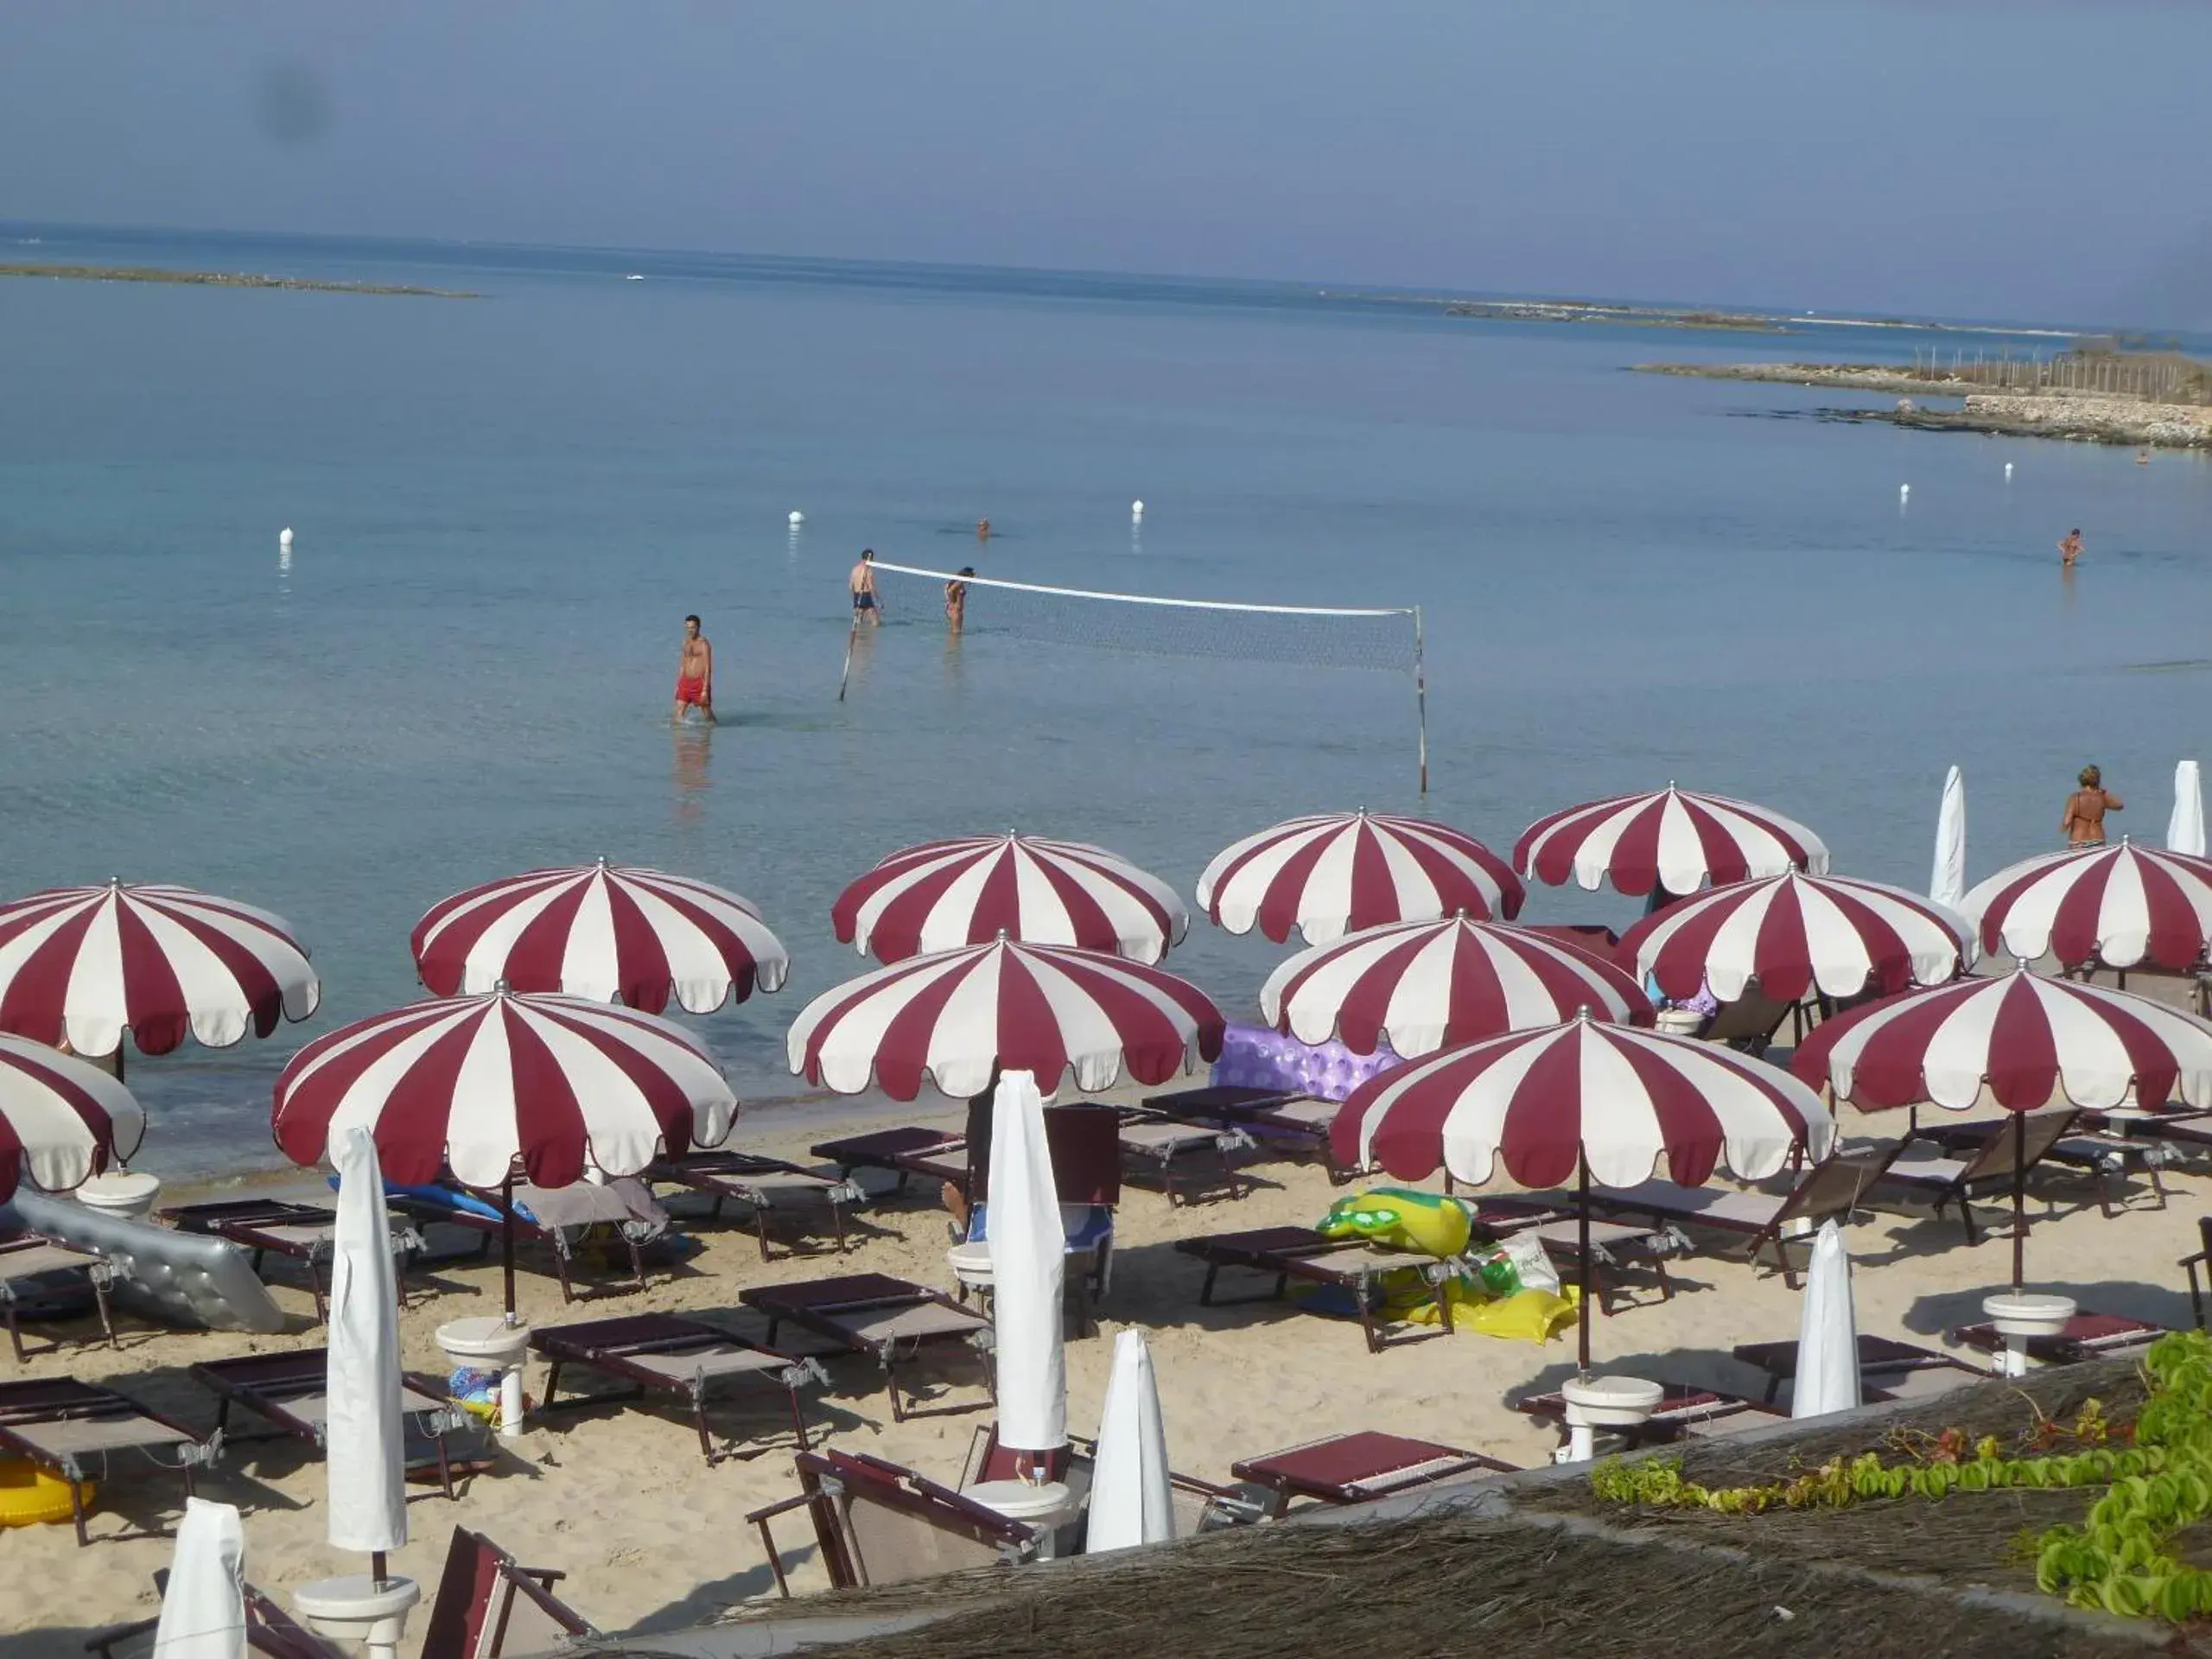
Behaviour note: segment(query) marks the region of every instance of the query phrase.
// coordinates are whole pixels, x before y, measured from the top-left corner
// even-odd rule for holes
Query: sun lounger
[[[991,1321],[928,1287],[878,1274],[864,1274],[811,1281],[747,1287],[740,1300],[767,1319],[766,1344],[774,1348],[779,1326],[789,1324],[838,1344],[845,1351],[874,1359],[882,1368],[894,1421],[925,1414],[908,1411],[899,1396],[899,1366],[923,1351],[961,1344],[984,1355],[986,1379],[992,1376],[988,1357]],[[982,1402],[938,1410],[976,1409]]]
[[[1967,1364],[1950,1354],[1872,1333],[1857,1336],[1858,1360],[1863,1392],[1868,1399],[1921,1396],[1986,1378],[1990,1373]],[[1732,1351],[1735,1358],[1764,1373],[1767,1380],[1764,1400],[1776,1404],[1785,1384],[1793,1384],[1798,1367],[1799,1343],[1791,1339],[1737,1345]]]
[[[1079,1338],[1089,1334],[1093,1327],[1093,1309],[1110,1288],[1116,1213],[1109,1205],[1064,1204],[1061,1208],[1065,1243],[1065,1315],[1070,1335]],[[947,1254],[956,1278],[957,1297],[964,1304],[972,1290],[977,1293],[979,1304],[988,1300],[994,1285],[988,1249],[988,1203],[978,1201],[970,1211],[965,1237]]]
[[[1041,1534],[912,1471],[875,1458],[833,1451],[800,1453],[794,1464],[802,1491],[794,1497],[750,1512],[746,1519],[758,1529],[779,1592],[787,1599],[791,1592],[770,1522],[799,1507],[810,1511],[820,1555],[834,1588],[849,1589],[899,1583],[967,1568],[1025,1562],[1037,1556]]]
[[[220,1433],[202,1434],[110,1389],[60,1378],[0,1382],[0,1451],[22,1458],[71,1484],[73,1518],[79,1546],[88,1543],[80,1484],[88,1481],[105,1482],[143,1466],[180,1474],[186,1497],[193,1495],[193,1469],[212,1465],[219,1452]]]
[[[1788,1255],[1789,1243],[1827,1218],[1847,1219],[1868,1190],[1892,1166],[1899,1149],[1892,1147],[1861,1153],[1836,1154],[1803,1171],[1786,1194],[1711,1185],[1687,1186],[1658,1179],[1628,1187],[1593,1187],[1589,1195],[1592,1208],[1611,1217],[1631,1216],[1736,1234],[1746,1240],[1745,1257],[1755,1263],[1762,1249],[1770,1249],[1789,1288],[1796,1287],[1796,1272]],[[1548,1193],[1538,1197],[1555,1208],[1572,1209],[1573,1194]]]
[[[2200,1281],[2198,1269],[2203,1268],[2212,1274],[2212,1217],[2199,1217],[2200,1249],[2177,1263],[2186,1272],[2195,1325],[2199,1331],[2206,1328],[2204,1287]]]
[[[246,1650],[264,1659],[350,1659],[346,1650],[307,1630],[262,1591],[249,1582],[241,1586]],[[158,1616],[98,1630],[85,1643],[85,1652],[100,1654],[103,1659],[162,1659],[152,1641],[159,1624]],[[164,1567],[155,1573],[156,1593],[165,1595],[168,1572]]]
[[[1262,1519],[1266,1507],[1253,1502],[1246,1491],[1170,1471],[1173,1506],[1178,1538]],[[957,1485],[963,1492],[979,1484],[1027,1478],[1034,1471],[1033,1459],[999,1444],[995,1422],[976,1428]],[[1086,1505],[1095,1471],[1096,1441],[1071,1436],[1067,1445],[1046,1459],[1042,1478],[1067,1484],[1077,1508]],[[1081,1522],[1076,1520],[1061,1529],[1069,1554],[1080,1547]]]
[[[553,1594],[552,1586],[564,1575],[558,1571],[523,1567],[486,1536],[456,1526],[451,1539],[426,1628],[419,1659],[499,1659],[505,1655],[538,1655],[567,1649],[575,1637],[596,1637],[599,1632]]]
[[[1802,1030],[1802,1005],[1770,998],[1758,991],[1747,989],[1741,996],[1723,1004],[1705,1027],[1696,1033],[1700,1039],[1724,1045],[1752,1056],[1764,1055],[1785,1020],[1796,1020],[1795,1029]]]
[[[519,1242],[549,1246],[565,1304],[576,1299],[571,1272],[576,1246],[571,1236],[596,1226],[615,1230],[626,1249],[637,1289],[642,1293],[647,1283],[642,1246],[667,1233],[669,1219],[644,1183],[632,1177],[603,1182],[582,1181],[552,1190],[518,1182],[512,1188],[514,1237]],[[477,1255],[486,1255],[502,1235],[501,1194],[447,1185],[404,1186],[386,1183],[390,1207],[422,1224],[442,1224],[477,1235]]]
[[[798,1391],[803,1382],[825,1381],[818,1364],[738,1337],[701,1320],[675,1314],[649,1313],[538,1328],[530,1344],[550,1363],[539,1409],[545,1410],[643,1398],[648,1392],[671,1395],[689,1404],[702,1454],[710,1467],[734,1453],[715,1449],[706,1415],[707,1396],[719,1389],[781,1390],[800,1450],[810,1445]],[[556,1399],[563,1367],[583,1367],[623,1379],[633,1387],[620,1394],[596,1393]]]
[[[302,1263],[307,1273],[318,1323],[326,1318],[325,1266],[332,1257],[336,1224],[335,1211],[326,1207],[266,1198],[237,1199],[172,1207],[161,1211],[161,1218],[179,1230],[221,1237],[247,1251],[253,1270],[259,1274],[265,1257],[272,1254]],[[402,1268],[408,1255],[421,1249],[421,1237],[412,1229],[403,1225],[393,1228],[392,1249]]]
[[[1781,1415],[1770,1406],[1729,1392],[1686,1384],[1663,1383],[1661,1405],[1644,1423],[1613,1431],[1630,1447],[1670,1443],[1681,1439],[1717,1437],[1775,1422]],[[1558,1392],[1549,1392],[1509,1401],[1509,1406],[1540,1421],[1566,1427],[1566,1402]]]
[[[95,1252],[52,1242],[31,1232],[0,1237],[0,1320],[3,1319],[14,1355],[19,1363],[29,1357],[19,1326],[22,1318],[41,1319],[81,1311],[85,1297],[97,1307],[103,1333],[110,1347],[118,1348],[108,1294],[114,1270]]]
[[[2044,1363],[2060,1364],[2139,1351],[2166,1334],[2169,1327],[2127,1316],[2078,1312],[2057,1334],[2027,1338],[2024,1349],[2030,1357]],[[1955,1341],[1980,1351],[1996,1355],[2005,1347],[2005,1338],[1989,1323],[1961,1328],[1951,1334]]]
[[[964,1185],[967,1173],[966,1136],[959,1131],[911,1126],[902,1126],[818,1144],[810,1148],[810,1155],[828,1160],[837,1167],[841,1179],[849,1179],[857,1170],[868,1169],[896,1175],[893,1195],[904,1195],[910,1179],[918,1176],[931,1183]]]
[[[2164,1210],[2167,1198],[2158,1171],[2174,1156],[2157,1138],[2135,1138],[2092,1126],[2088,1133],[2068,1132],[2052,1141],[2042,1155],[2042,1161],[2080,1171],[2095,1179],[2101,1213],[2109,1219],[2125,1206],[2124,1189],[2115,1204],[2115,1185],[2123,1186],[2126,1174],[2139,1170],[2147,1179],[2157,1202],[2151,1208]],[[1995,1134],[2011,1134],[2010,1118],[1955,1123],[1922,1122],[1914,1138],[1931,1142],[1956,1155],[1969,1155],[1982,1149]],[[2074,1128],[2084,1128],[2078,1117]]]
[[[646,1173],[646,1181],[677,1185],[712,1198],[709,1220],[719,1220],[724,1203],[736,1201],[749,1211],[763,1261],[772,1260],[771,1216],[782,1219],[807,1211],[826,1211],[839,1255],[847,1249],[843,1206],[865,1202],[866,1193],[845,1174],[830,1174],[780,1160],[734,1152],[709,1151],[655,1164]],[[795,1248],[786,1248],[786,1255],[798,1254]]]
[[[1200,1294],[1201,1306],[1222,1306],[1280,1300],[1293,1280],[1341,1290],[1348,1294],[1371,1353],[1452,1332],[1452,1307],[1448,1299],[1440,1301],[1439,1325],[1389,1337],[1376,1306],[1375,1281],[1384,1274],[1410,1268],[1429,1274],[1456,1270],[1452,1264],[1425,1255],[1386,1250],[1359,1240],[1332,1240],[1306,1227],[1279,1226],[1179,1241],[1174,1249],[1207,1264]],[[1224,1298],[1215,1294],[1218,1275],[1225,1266],[1274,1275],[1274,1287],[1260,1294]]]
[[[1253,1190],[1257,1184],[1243,1169],[1237,1154],[1252,1149],[1253,1138],[1238,1129],[1132,1109],[1121,1119],[1117,1136],[1123,1176],[1129,1184],[1162,1192],[1172,1206],[1193,1203],[1198,1195],[1219,1193],[1235,1200]]]
[[[1974,1189],[2000,1181],[2009,1188],[2016,1170],[2032,1171],[2067,1135],[2076,1115],[2071,1107],[2024,1114],[2024,1124],[2017,1127],[2012,1117],[1974,1125],[1978,1134],[1971,1145],[1954,1138],[1948,1150],[1941,1149],[1944,1139],[1959,1132],[1923,1126],[1898,1152],[1881,1178],[1881,1185],[1904,1187],[1931,1198],[1938,1217],[1947,1204],[1955,1204],[1969,1244],[1979,1243],[1969,1198]]]
[[[1626,1221],[1592,1218],[1586,1231],[1592,1255],[1592,1282],[1599,1313],[1610,1318],[1621,1290],[1624,1271],[1649,1269],[1657,1282],[1661,1300],[1670,1300],[1675,1290],[1665,1263],[1668,1256],[1688,1250],[1688,1239],[1673,1224],[1658,1219]],[[1477,1205],[1473,1224],[1478,1237],[1529,1236],[1541,1244],[1563,1284],[1576,1282],[1584,1230],[1576,1214],[1541,1198],[1491,1198]]]
[[[1230,1466],[1234,1478],[1266,1488],[1273,1496],[1268,1516],[1281,1517],[1294,1499],[1303,1497],[1337,1506],[1369,1502],[1420,1488],[1490,1474],[1516,1471],[1518,1466],[1460,1448],[1372,1430],[1332,1436],[1240,1461]]]
[[[283,1434],[321,1449],[328,1412],[327,1389],[327,1351],[321,1348],[205,1361],[192,1366],[188,1375],[218,1397],[217,1433],[229,1435],[232,1407],[242,1408],[271,1424]],[[467,1427],[471,1420],[448,1400],[444,1385],[435,1378],[416,1374],[402,1374],[402,1409],[408,1421],[410,1467],[435,1468],[439,1484],[446,1498],[456,1497],[448,1437]]]
[[[1249,1137],[1255,1162],[1273,1157],[1319,1164],[1326,1169],[1332,1185],[1344,1185],[1363,1173],[1338,1166],[1333,1154],[1330,1131],[1342,1103],[1303,1094],[1224,1087],[1147,1098],[1146,1103],[1179,1119],[1208,1124]]]

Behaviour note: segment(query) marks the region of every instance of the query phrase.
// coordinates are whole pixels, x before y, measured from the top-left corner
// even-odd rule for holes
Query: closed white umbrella
[[[1805,1418],[1856,1408],[1862,1402],[1849,1258],[1838,1225],[1832,1218],[1821,1226],[1812,1251],[1804,1294],[1792,1407],[1793,1418]]]
[[[1063,1301],[1065,1239],[1044,1125],[1042,1100],[1033,1073],[1009,1070],[999,1081],[994,1104],[988,1198],[988,1243],[992,1270],[999,1442],[1010,1449],[1042,1454],[1066,1444]]]
[[[1084,1546],[1089,1554],[1168,1541],[1174,1536],[1172,1487],[1162,1412],[1148,1347],[1141,1332],[1126,1328],[1117,1334],[1114,1360],[1101,1417]]]
[[[385,1553],[403,1548],[408,1538],[404,1478],[401,1365],[395,1279],[380,1166],[374,1141],[367,1129],[355,1125],[332,1136],[331,1149],[340,1181],[328,1308],[327,1413],[325,1437],[329,1542],[336,1548],[372,1554],[373,1578],[383,1580]]]
[[[241,1516],[235,1507],[190,1497],[178,1530],[152,1649],[156,1659],[244,1659],[248,1651],[243,1595],[244,1550]]]
[[[1966,890],[1966,793],[1962,769],[1955,765],[1949,768],[1941,798],[1929,895],[1936,902],[1955,910],[1962,910]]]
[[[2190,759],[2177,763],[2175,778],[2175,802],[2165,841],[2169,850],[2202,857],[2208,854],[2199,763]]]

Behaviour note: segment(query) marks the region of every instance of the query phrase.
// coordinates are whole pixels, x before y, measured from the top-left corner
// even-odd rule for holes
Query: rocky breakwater
[[[1887,414],[1898,425],[2063,438],[2137,447],[2212,448],[2212,406],[2152,403],[2072,394],[2017,394],[1973,393],[1955,411],[1904,406]]]

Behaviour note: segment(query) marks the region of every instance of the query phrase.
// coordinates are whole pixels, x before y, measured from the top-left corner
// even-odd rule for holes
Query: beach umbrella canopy
[[[995,1067],[1031,1072],[1041,1088],[1056,1090],[1071,1073],[1078,1090],[1093,1092],[1111,1087],[1124,1071],[1142,1084],[1157,1084],[1219,1055],[1225,1022],[1218,1008],[1197,988],[1161,969],[1100,952],[1002,940],[918,957],[874,970],[814,999],[791,1027],[786,1050],[791,1071],[843,1094],[859,1093],[874,1084],[896,1100],[913,1100],[925,1075],[947,1096],[969,1098],[988,1088]]]
[[[832,906],[836,937],[886,963],[991,941],[998,937],[1111,952],[1146,963],[1156,963],[1188,931],[1189,914],[1170,886],[1112,852],[1084,843],[1012,833],[933,842],[895,851],[845,888]]]
[[[1063,1325],[1065,1236],[1036,1079],[1026,1071],[1013,1070],[1002,1074],[995,1094],[989,1157],[989,1203],[987,1239],[993,1282],[994,1356],[999,1441],[1010,1449],[1046,1454],[1066,1445],[1066,1387]]]
[[[124,1084],[99,1067],[24,1039],[0,1035],[0,1203],[13,1195],[21,1173],[46,1192],[64,1192],[137,1154],[146,1122],[142,1108]]]
[[[161,1659],[245,1659],[249,1650],[244,1597],[245,1553],[241,1517],[236,1507],[188,1496],[178,1528],[151,1651]]]
[[[1557,1026],[1486,1039],[1408,1063],[1370,1080],[1349,1095],[1332,1124],[1332,1151],[1341,1167],[1378,1164],[1396,1179],[1419,1181],[1442,1167],[1458,1182],[1486,1185],[1500,1161],[1512,1180],[1532,1190],[1575,1179],[1586,1223],[1588,1183],[1628,1187],[1650,1179],[1660,1159],[1676,1184],[1701,1185],[1720,1162],[1746,1181],[1770,1177],[1797,1158],[1825,1158],[1834,1143],[1834,1120],[1815,1094],[1785,1072],[1722,1046],[1580,1016]],[[1589,1363],[1589,1258],[1586,1235],[1582,1255],[1580,1363]]]
[[[1803,1299],[1791,1412],[1793,1418],[1804,1418],[1856,1408],[1863,1402],[1849,1258],[1838,1224],[1832,1218],[1821,1224],[1811,1251]]]
[[[697,1015],[784,985],[789,955],[749,900],[727,889],[660,871],[610,865],[603,859],[590,866],[537,870],[471,889],[444,899],[421,918],[410,936],[414,957],[423,984],[437,996],[485,993],[503,983],[518,992],[556,992],[660,1014],[672,998],[683,1011]]]
[[[1517,870],[1548,885],[1574,884],[1592,891],[1608,880],[1623,895],[1641,896],[1658,887],[1672,894],[1690,894],[1707,886],[1781,874],[1793,868],[1821,874],[1828,868],[1828,850],[1808,828],[1770,809],[1732,798],[1680,790],[1671,783],[1664,791],[1614,797],[1563,809],[1530,824],[1516,844],[1512,862]]]
[[[1962,770],[1955,765],[1949,768],[1941,797],[1929,893],[1936,903],[1955,911],[1963,911],[1966,891],[1966,791]]]
[[[1966,898],[1966,914],[1977,928],[1985,953],[2005,952],[2026,962],[2050,954],[2065,968],[2093,963],[2123,969],[2149,963],[2174,969],[2190,968],[2202,957],[2212,935],[2212,861],[2123,842],[2113,845],[2094,846],[2043,855],[2016,863],[1975,887]]]
[[[1199,878],[1195,896],[1213,921],[1232,933],[1245,933],[1256,925],[1266,938],[1281,944],[1294,926],[1308,944],[1323,944],[1351,931],[1402,921],[1437,920],[1461,912],[1478,920],[1516,916],[1526,893],[1505,861],[1475,839],[1438,823],[1363,811],[1295,817],[1240,840],[1213,858]]]
[[[2175,802],[2170,818],[2166,842],[2168,850],[2202,858],[2208,851],[2199,762],[2190,760],[2177,762],[2175,779]]]
[[[1815,989],[1827,997],[1855,996],[1871,987],[1887,993],[1950,980],[1974,959],[1971,929],[1961,916],[1901,888],[1840,877],[1805,875],[1793,869],[1775,876],[1721,885],[1690,895],[1637,921],[1622,937],[1618,955],[1672,998],[1688,1000],[1704,984],[1723,1002],[1742,996],[1751,981],[1767,998],[1793,1003]]]
[[[328,1541],[336,1548],[372,1554],[375,1577],[382,1580],[385,1553],[402,1548],[408,1541],[401,1360],[396,1283],[383,1182],[374,1141],[367,1128],[353,1124],[337,1133],[329,1147],[340,1179],[327,1306],[327,1418],[324,1435]]]
[[[189,1034],[207,1046],[227,1046],[248,1033],[266,1037],[283,1018],[306,1020],[320,1004],[321,983],[288,924],[270,912],[181,887],[111,882],[102,886],[48,890],[0,906],[0,1030],[96,1058],[119,1052],[125,1030],[146,1055],[168,1052]]]
[[[1174,1537],[1173,1496],[1162,1412],[1151,1357],[1142,1332],[1125,1327],[1118,1332],[1101,1417],[1086,1524],[1084,1551],[1090,1554],[1166,1541]]]
[[[1382,1042],[1406,1058],[1511,1031],[1557,1024],[1586,1009],[1595,1019],[1650,1025],[1655,1010],[1636,980],[1608,962],[1542,932],[1507,924],[1472,921],[1463,916],[1442,921],[1404,923],[1369,929],[1303,950],[1278,967],[1262,988],[1261,1009],[1270,1026],[1311,1046],[1338,1039],[1356,1053],[1373,1053]]]

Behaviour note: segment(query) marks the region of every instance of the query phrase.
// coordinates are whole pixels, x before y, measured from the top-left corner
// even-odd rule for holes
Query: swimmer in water
[[[988,517],[978,520],[976,529],[976,538],[981,542],[988,542],[992,533],[991,523]]]
[[[2082,551],[2082,532],[2076,526],[2057,544],[2062,555],[2063,569],[2070,569],[2075,564]]]
[[[964,581],[956,578],[946,582],[944,592],[944,608],[949,633],[957,636],[963,632],[967,585]],[[963,566],[957,575],[961,578],[974,576],[973,566]]]

